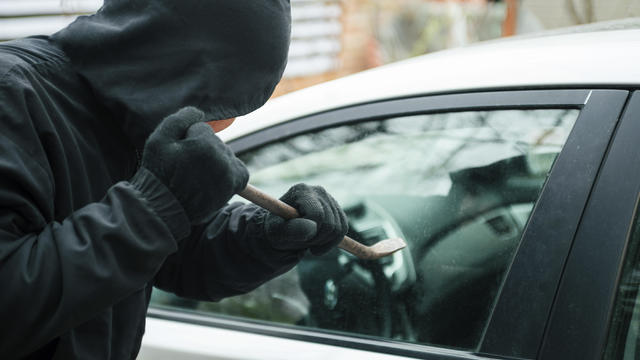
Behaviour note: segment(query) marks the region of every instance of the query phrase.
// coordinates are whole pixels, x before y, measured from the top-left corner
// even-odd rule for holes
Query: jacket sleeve
[[[46,221],[52,199],[53,185],[43,168],[18,147],[0,133],[0,283],[3,289],[0,293],[0,357],[17,357],[27,354],[74,327],[90,319],[100,311],[142,288],[151,280],[167,256],[177,250],[177,238],[186,237],[190,229],[184,212],[171,193],[151,174],[143,170],[138,172],[131,181],[120,182],[111,187],[101,201],[89,204],[77,210],[61,221]]]
[[[302,252],[281,251],[272,248],[265,237],[264,222],[267,211],[252,204],[233,203],[218,211],[214,219],[207,226],[195,227],[188,238],[182,241],[177,252],[169,257],[156,276],[154,286],[183,297],[199,300],[216,301],[222,298],[249,292],[269,280],[288,271],[296,265],[303,256]]]

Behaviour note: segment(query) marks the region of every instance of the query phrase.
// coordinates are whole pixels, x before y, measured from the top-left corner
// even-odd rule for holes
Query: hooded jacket
[[[138,167],[138,158],[146,138],[161,120],[184,106],[194,106],[204,111],[209,120],[230,118],[251,112],[267,100],[282,74],[286,61],[290,30],[289,1],[280,0],[105,0],[104,6],[93,16],[82,17],[51,37],[39,36],[0,44],[0,285],[0,358],[131,359],[137,355],[144,330],[145,316],[153,286],[190,298],[212,300],[248,291],[292,267],[297,259],[282,257],[265,264],[255,253],[265,251],[243,240],[260,234],[260,210],[250,205],[231,204],[218,211],[211,224],[192,228],[182,208],[170,191],[151,175],[129,182]],[[215,174],[211,174],[211,186],[216,186]]]

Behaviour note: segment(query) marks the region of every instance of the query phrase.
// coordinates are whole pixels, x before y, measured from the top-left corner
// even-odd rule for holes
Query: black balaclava
[[[281,77],[286,63],[290,38],[290,5],[288,0],[105,0],[103,7],[94,15],[80,17],[66,28],[53,35],[52,39],[62,47],[81,76],[85,78],[100,99],[122,123],[124,129],[136,146],[140,147],[151,132],[163,118],[186,106],[195,106],[204,112],[207,120],[219,120],[246,114],[263,105],[270,96]]]

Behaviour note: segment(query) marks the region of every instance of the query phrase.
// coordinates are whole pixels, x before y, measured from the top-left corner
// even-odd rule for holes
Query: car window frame
[[[231,149],[239,153],[300,134],[337,126],[398,116],[447,112],[560,108],[581,110],[576,123],[554,165],[531,216],[512,264],[477,352],[454,350],[381,339],[373,339],[355,334],[341,335],[318,329],[305,329],[279,324],[265,324],[257,321],[232,319],[217,315],[197,315],[164,309],[149,309],[149,316],[256,333],[398,355],[435,359],[470,359],[479,356],[516,356],[528,358],[539,349],[553,300],[567,255],[586,202],[622,107],[621,97],[627,98],[624,90],[561,89],[505,90],[420,96],[372,102],[328,111],[284,122],[230,141]],[[554,208],[570,215],[562,223],[562,241],[553,241],[545,236],[544,226],[555,220],[546,215],[544,209]],[[532,297],[541,304],[536,310],[520,316],[517,327],[511,311],[518,310],[517,303]],[[568,191],[566,202],[556,196],[558,190],[566,186],[572,174],[580,173],[582,182]],[[521,284],[522,279],[531,281],[531,269],[540,266],[549,266],[542,276],[534,279],[542,283],[538,289]],[[604,135],[591,142],[585,141],[584,136],[595,130]],[[551,250],[555,256],[545,261],[543,254]],[[522,349],[518,354],[513,351],[514,345]],[[521,329],[522,322],[529,324]]]
[[[603,164],[575,238],[558,293],[540,354],[540,359],[547,359],[558,353],[571,354],[577,359],[600,359],[604,352],[614,308],[614,302],[620,282],[623,263],[637,214],[640,194],[640,152],[638,152],[637,139],[640,132],[640,91],[635,91],[630,95]]]
[[[487,328],[480,353],[497,354],[526,359],[534,359],[538,357],[553,304],[567,258],[596,178],[628,95],[626,90],[595,89],[590,92],[581,108],[581,112],[572,131],[549,176],[531,216],[520,245]],[[553,214],[562,215],[563,222],[559,224]],[[594,139],[593,134],[603,134]]]

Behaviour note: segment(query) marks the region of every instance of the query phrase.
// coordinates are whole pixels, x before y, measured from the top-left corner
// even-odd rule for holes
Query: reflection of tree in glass
[[[459,170],[486,165],[506,158],[539,153],[558,153],[568,134],[577,114],[577,110],[520,110],[474,111],[406,116],[347,125],[293,137],[278,144],[268,145],[243,158],[249,167],[253,183],[275,192],[285,191],[288,185],[297,182],[305,182],[322,185],[330,191],[335,188],[336,197],[370,193],[395,194],[409,194],[423,196],[446,193],[450,185],[449,173]]]

